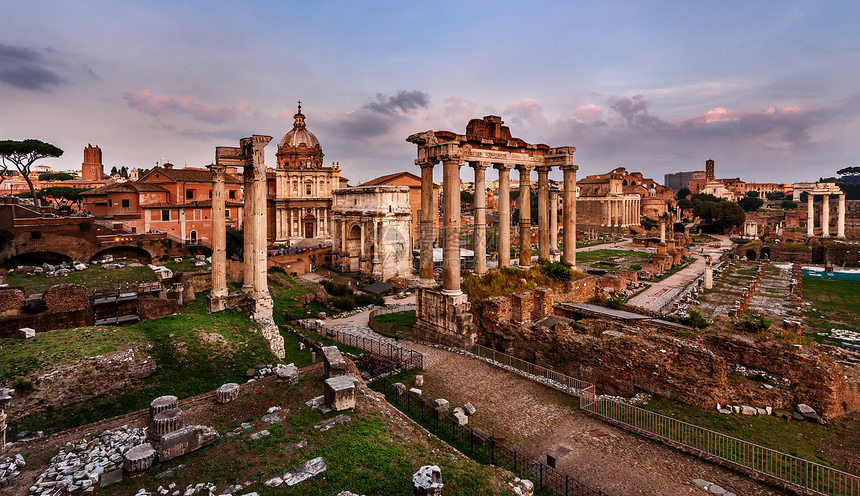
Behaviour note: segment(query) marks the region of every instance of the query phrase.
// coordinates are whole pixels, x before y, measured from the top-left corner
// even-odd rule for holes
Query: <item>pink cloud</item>
[[[239,102],[233,107],[213,107],[196,102],[193,96],[176,97],[160,94],[153,94],[151,90],[145,89],[137,92],[124,92],[123,97],[130,107],[156,117],[165,112],[175,112],[189,114],[195,119],[217,124],[233,118],[248,111],[250,107],[246,102]]]

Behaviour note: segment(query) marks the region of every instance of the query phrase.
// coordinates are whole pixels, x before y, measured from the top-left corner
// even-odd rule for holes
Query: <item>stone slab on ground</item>
[[[212,427],[200,425],[190,425],[176,431],[169,433],[162,437],[157,447],[157,454],[159,462],[163,462],[196,450],[208,445],[220,439],[219,434]]]
[[[355,379],[350,375],[342,375],[326,379],[324,385],[325,404],[333,411],[341,411],[355,408],[356,396]]]

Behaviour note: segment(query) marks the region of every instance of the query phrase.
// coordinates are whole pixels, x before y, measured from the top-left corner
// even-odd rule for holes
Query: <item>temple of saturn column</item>
[[[283,340],[273,320],[273,302],[268,289],[267,279],[266,170],[264,148],[273,139],[268,136],[255,135],[240,140],[240,147],[216,147],[216,159],[214,164],[209,166],[212,173],[212,212],[211,216],[212,230],[212,289],[208,301],[209,313],[239,306],[248,305],[253,320],[261,325],[263,335],[269,342],[272,350],[279,358],[284,356]],[[243,167],[244,189],[244,274],[242,292],[228,293],[226,281],[226,223],[224,189],[226,167]]]
[[[815,196],[822,196],[822,206],[820,219],[821,227],[821,237],[831,237],[830,218],[830,197],[834,195],[838,195],[837,222],[837,229],[836,238],[845,238],[845,220],[846,212],[845,193],[834,183],[797,183],[793,185],[793,201],[800,201],[800,196],[803,192],[807,192],[807,236],[811,238],[815,236],[814,201]]]
[[[530,144],[511,136],[509,129],[498,116],[487,116],[482,119],[471,119],[463,136],[449,131],[429,131],[408,136],[407,141],[418,146],[416,163],[422,170],[422,209],[420,217],[420,286],[418,294],[416,331],[419,336],[461,348],[475,343],[476,332],[467,298],[460,289],[460,170],[467,162],[475,172],[474,223],[475,272],[481,274],[486,273],[486,206],[485,171],[491,167],[499,171],[499,213],[498,228],[499,266],[510,266],[510,171],[515,168],[519,172],[520,196],[519,235],[520,240],[519,267],[531,266],[531,223],[529,203],[530,174],[533,169],[538,172],[538,258],[549,261],[557,252],[557,200],[550,201],[548,175],[553,167],[559,167],[564,173],[563,214],[563,262],[575,266],[576,216],[576,167],[571,160],[576,147],[568,146],[552,148],[543,144]],[[432,289],[435,284],[432,255],[433,231],[431,209],[433,178],[433,167],[441,161],[443,168],[443,238],[442,291]]]

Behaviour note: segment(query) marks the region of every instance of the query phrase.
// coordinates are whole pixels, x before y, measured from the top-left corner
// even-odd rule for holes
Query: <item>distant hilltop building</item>
[[[81,179],[87,181],[102,181],[104,174],[104,168],[102,160],[102,152],[100,147],[89,144],[84,150],[84,159],[82,164]]]
[[[637,230],[643,216],[655,220],[674,210],[674,194],[672,189],[659,184],[652,179],[646,178],[639,172],[628,172],[623,166],[604,174],[588,176],[578,181],[577,222],[583,230],[592,230],[600,232],[615,232],[626,233]]]

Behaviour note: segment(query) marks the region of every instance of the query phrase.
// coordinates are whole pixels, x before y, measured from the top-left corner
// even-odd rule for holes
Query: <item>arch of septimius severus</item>
[[[409,136],[406,140],[418,146],[416,164],[421,168],[422,194],[420,221],[420,272],[421,286],[418,294],[416,331],[419,335],[456,346],[469,346],[475,342],[476,332],[466,296],[460,288],[460,168],[467,163],[475,170],[474,225],[475,271],[479,274],[486,272],[485,171],[491,167],[499,171],[499,266],[510,266],[510,171],[515,168],[519,174],[520,205],[529,205],[530,174],[532,170],[538,171],[538,222],[539,258],[549,260],[552,253],[551,216],[548,175],[554,166],[563,170],[563,245],[562,262],[575,266],[576,224],[576,170],[572,156],[576,149],[572,146],[553,147],[543,144],[530,144],[512,136],[509,129],[498,116],[487,116],[482,119],[473,119],[468,123],[465,136],[448,131],[429,131]],[[431,289],[435,284],[432,259],[433,229],[432,208],[433,168],[440,161],[443,167],[443,236],[442,291]],[[528,267],[531,263],[530,207],[519,208],[520,267]]]

